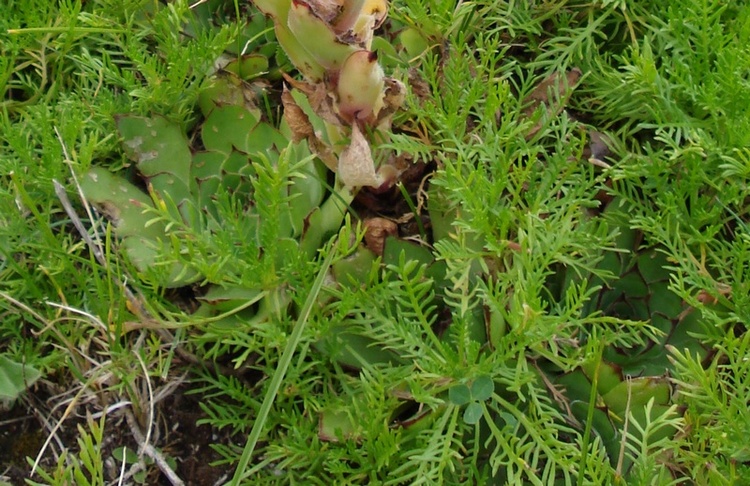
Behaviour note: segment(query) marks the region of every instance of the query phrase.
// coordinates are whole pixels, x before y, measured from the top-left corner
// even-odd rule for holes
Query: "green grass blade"
[[[315,280],[290,337],[286,345],[261,406],[258,416],[254,424],[230,484],[232,486],[238,486],[249,463],[251,457],[281,385],[283,379],[290,364],[313,306],[319,294],[335,253],[335,248],[331,248]]]

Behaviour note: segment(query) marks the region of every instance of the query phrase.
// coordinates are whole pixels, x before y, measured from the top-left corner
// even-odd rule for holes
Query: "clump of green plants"
[[[221,280],[221,265],[203,269],[194,268],[189,255],[169,265],[158,262],[159,255],[168,254],[169,246],[176,250],[176,255],[193,242],[204,251],[215,251],[211,237],[220,229],[228,230],[226,218],[242,219],[242,226],[233,228],[239,233],[233,235],[245,245],[240,251],[249,259],[260,259],[263,246],[259,241],[295,244],[295,238],[315,239],[314,250],[326,232],[338,229],[332,209],[342,215],[335,197],[323,211],[318,211],[325,195],[327,182],[320,163],[313,158],[304,144],[294,144],[279,130],[261,119],[260,110],[247,99],[240,82],[234,77],[219,77],[201,97],[206,119],[200,126],[200,150],[193,152],[180,126],[161,117],[119,116],[117,124],[124,148],[147,187],[150,195],[122,176],[116,176],[103,168],[94,168],[84,176],[81,185],[85,196],[108,215],[114,226],[122,248],[139,271],[154,273],[154,284],[163,287],[179,287],[202,280]],[[260,204],[259,199],[270,192],[277,201],[274,206]],[[263,235],[263,225],[275,227],[271,236]],[[313,231],[306,231],[304,227],[310,218],[316,224]],[[333,227],[320,226],[326,217],[334,219]],[[209,298],[221,299],[212,293]]]
[[[696,337],[705,331],[700,312],[686,305],[669,288],[669,265],[656,246],[643,246],[643,234],[629,228],[626,203],[597,201],[598,187],[609,176],[592,174],[592,166],[551,169],[579,158],[586,136],[564,150],[559,140],[573,137],[582,124],[559,125],[562,111],[581,70],[554,74],[518,95],[501,81],[489,94],[479,88],[489,80],[492,58],[475,59],[473,80],[459,66],[469,52],[437,54],[428,48],[422,51],[425,70],[443,81],[448,97],[424,99],[422,111],[433,125],[432,137],[439,136],[438,169],[425,193],[430,232],[411,242],[388,234],[377,248],[358,239],[332,266],[333,281],[321,289],[321,309],[311,314],[315,350],[341,368],[329,379],[343,387],[333,395],[308,388],[286,423],[301,435],[301,420],[324,442],[358,444],[366,455],[370,441],[399,429],[398,443],[411,444],[425,462],[393,458],[397,483],[422,477],[451,482],[492,478],[501,482],[605,477],[629,481],[657,465],[648,456],[684,431],[669,376],[673,369],[666,350],[668,345],[707,357],[707,351]],[[190,155],[184,135],[173,137],[155,120],[122,119],[119,123],[127,151],[148,183],[156,207],[161,204],[172,218],[157,225],[142,214],[134,233],[117,229],[125,247],[152,228],[152,241],[137,240],[153,251],[140,270],[154,268],[153,249],[171,239],[175,256],[194,233],[203,231],[208,249],[215,231],[201,229],[223,226],[214,207],[217,191],[251,201],[241,219],[251,221],[247,235],[264,234],[260,228],[276,225],[288,229],[250,243],[262,261],[270,248],[288,240],[287,250],[276,255],[273,268],[282,268],[320,226],[311,223],[325,191],[323,166],[312,155],[339,174],[333,188],[383,184],[375,173],[370,144],[361,137],[366,128],[390,129],[378,116],[382,108],[389,117],[398,104],[383,108],[387,93],[384,75],[372,51],[371,29],[383,21],[386,6],[374,2],[324,10],[322,5],[299,2],[262,2],[260,6],[273,20],[276,37],[307,83],[289,80],[295,88],[283,97],[288,130],[285,136],[243,108],[222,103],[202,101],[206,118],[201,129],[202,151]],[[289,310],[290,295],[263,287],[212,285],[203,297],[202,315],[232,314],[214,322],[202,339],[209,344],[220,328],[229,333],[215,343],[226,343]],[[270,466],[308,474],[292,452],[286,434],[255,431],[251,446],[245,450],[236,478],[257,475]],[[493,149],[471,153],[461,147],[472,138],[498,137],[505,129],[536,147],[536,160],[500,152],[507,165],[486,172],[485,181],[475,180],[477,166]],[[487,214],[486,193],[446,192],[467,179],[509,201],[504,214]],[[208,270],[187,270],[194,255],[165,273],[169,285],[210,281]],[[264,215],[266,183],[275,176],[286,189],[281,210]],[[460,126],[459,114],[476,104],[497,115],[478,127]],[[252,358],[251,345],[213,347],[206,355],[218,359],[234,348],[236,368]],[[245,472],[248,455],[260,435],[273,433],[265,459]],[[342,221],[342,208],[353,200],[334,191],[328,197],[339,212],[324,232],[334,233]],[[452,440],[472,451],[464,465],[443,451],[453,451]],[[217,424],[232,414],[216,401],[207,407]],[[313,150],[298,155],[283,147],[290,139],[304,141]],[[181,170],[159,160],[166,154],[181,153]],[[496,36],[459,40],[466,46],[500,41]],[[396,137],[394,149],[414,149],[414,141]],[[445,21],[465,23],[467,14],[452,17],[444,10]],[[295,401],[288,396],[275,398],[277,408]],[[517,130],[502,118],[505,111],[522,127]],[[367,176],[350,178],[349,165],[365,161],[353,172]],[[555,241],[553,228],[566,228],[564,239]],[[343,470],[340,479],[356,477],[354,470]],[[91,199],[106,208],[112,203],[100,197]],[[318,250],[323,239],[316,237],[309,249]],[[388,147],[389,135],[372,139]],[[113,206],[127,207],[129,195]],[[310,182],[317,197],[306,197]],[[263,166],[252,158],[272,158]],[[313,360],[313,370],[326,363]],[[382,385],[371,391],[373,379]],[[480,52],[493,52],[488,43]]]
[[[138,188],[135,181],[96,166],[81,179],[82,194],[112,221],[121,248],[139,273],[146,273],[151,284],[161,287],[180,287],[199,282],[202,286],[201,307],[195,315],[212,319],[214,328],[227,327],[253,314],[256,325],[286,309],[290,303],[288,282],[270,276],[288,264],[286,258],[314,258],[325,238],[338,231],[346,208],[359,185],[382,185],[376,174],[371,149],[361,130],[377,128],[384,133],[401,98],[402,84],[386,78],[369,48],[373,30],[383,20],[385,5],[370,5],[347,20],[358,27],[357,34],[336,59],[329,59],[322,72],[300,59],[299,54],[287,45],[286,53],[309,80],[309,84],[297,83],[295,92],[285,91],[282,99],[285,110],[278,129],[265,119],[258,105],[264,101],[233,69],[224,69],[201,94],[198,100],[204,119],[200,126],[199,149],[193,151],[180,125],[161,117],[117,116],[117,127],[127,156],[134,162],[135,173],[148,191]],[[290,4],[296,36],[302,36],[310,29],[327,29],[315,13]],[[264,264],[260,273],[252,263],[244,269],[226,269],[227,258],[220,237],[230,247],[242,242],[242,249],[232,249],[236,259]],[[321,45],[305,47],[307,55],[326,57],[334,40],[329,35]],[[229,284],[253,267],[253,283]],[[278,30],[285,28],[279,20],[288,13],[279,6],[272,7]],[[336,171],[336,179],[330,186],[325,171],[326,165]],[[352,138],[348,145],[342,145],[345,132]],[[372,84],[362,94],[361,81]],[[247,322],[242,329],[253,329]]]
[[[178,17],[183,30],[174,43],[232,31],[186,96],[170,98],[179,115],[157,103],[147,110],[137,103],[112,117],[117,136],[107,140],[108,160],[76,167],[84,199],[98,208],[112,225],[96,232],[114,251],[104,257],[138,291],[113,312],[106,335],[124,363],[132,340],[138,357],[150,350],[151,378],[175,372],[174,354],[190,361],[192,393],[201,394],[204,423],[229,431],[240,441],[214,445],[221,466],[234,468],[232,484],[340,483],[345,484],[735,484],[750,475],[746,431],[748,273],[747,158],[742,129],[748,123],[741,68],[748,52],[729,41],[746,38],[748,14],[735,6],[692,1],[677,8],[670,2],[521,3],[517,2],[258,0],[253,4],[211,0]],[[103,475],[84,452],[54,475]],[[140,14],[160,19],[173,7],[149,4]],[[138,395],[119,372],[117,384],[133,402]]]

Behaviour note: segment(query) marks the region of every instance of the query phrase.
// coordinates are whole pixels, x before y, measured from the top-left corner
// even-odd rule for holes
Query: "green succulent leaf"
[[[0,355],[0,402],[14,400],[25,390],[34,384],[41,376],[41,372],[31,366],[14,361],[3,355]]]
[[[260,118],[260,112],[257,108],[250,106],[246,100],[248,97],[247,89],[239,77],[229,74],[215,76],[211,79],[210,84],[203,89],[200,94],[198,100],[198,104],[203,115],[207,117],[216,107],[229,105],[244,106],[256,116],[256,118]]]
[[[227,287],[221,287],[215,284],[202,296],[197,298],[199,301],[220,311],[227,311],[235,309],[242,305],[247,305],[248,302],[258,301],[264,294],[263,290],[237,286]]]
[[[174,186],[177,180],[186,189],[190,187],[190,177],[191,155],[187,139],[179,126],[160,116],[149,118],[137,116],[121,116],[116,119],[118,129],[122,138],[123,147],[129,158],[135,162],[139,170],[151,183],[157,191],[169,190],[175,200],[178,199]],[[160,176],[167,176],[166,181],[160,182]]]
[[[588,381],[593,383],[594,374],[598,372],[597,389],[598,393],[602,395],[606,394],[622,382],[622,373],[619,367],[612,363],[602,362],[598,364],[598,371],[597,369],[597,364],[592,361],[581,366],[582,370],[585,374]],[[588,390],[584,393],[589,393]],[[584,394],[583,396],[588,396]]]
[[[346,410],[338,410],[328,409],[321,412],[319,418],[318,437],[324,441],[337,442],[341,440],[357,440],[361,438],[361,433],[360,429]]]
[[[224,70],[233,74],[244,80],[250,80],[262,75],[268,71],[269,67],[269,62],[266,56],[254,53],[254,54],[245,55],[231,62],[224,67]]]
[[[119,237],[124,238],[132,236],[137,236],[156,241],[164,235],[164,225],[158,222],[149,222],[153,217],[143,212],[149,208],[153,209],[153,203],[150,197],[122,176],[117,176],[102,167],[92,167],[80,180],[81,189],[85,197],[109,218],[116,230]]]
[[[387,264],[396,264],[401,257],[402,252],[407,260],[420,262],[418,263],[428,265],[433,264],[434,257],[429,249],[420,245],[395,237],[391,236],[386,239],[383,254],[383,261]]]
[[[242,106],[232,105],[218,107],[213,110],[204,123],[202,130],[202,141],[207,150],[229,154],[235,149],[248,153],[248,135],[258,123],[259,119]]]
[[[409,59],[414,59],[420,57],[430,49],[430,43],[417,29],[411,28],[405,28],[399,35],[399,41]]]
[[[350,331],[346,325],[336,325],[329,328],[327,335],[316,343],[316,348],[331,359],[351,369],[365,369],[379,364],[394,365],[400,361],[394,353],[382,347],[373,339]]]
[[[366,247],[362,246],[357,249],[354,253],[346,258],[337,261],[332,264],[332,273],[337,282],[341,285],[359,285],[367,281],[368,277],[373,270],[373,265],[376,260],[376,255]]]
[[[269,150],[280,151],[286,148],[289,144],[289,140],[278,130],[272,126],[266,123],[260,123],[251,131],[247,133],[243,151],[251,155],[267,153]]]
[[[666,378],[656,377],[641,377],[623,381],[602,397],[605,404],[616,413],[620,414],[624,414],[627,409],[635,409],[644,407],[649,400],[654,399],[656,405],[664,405],[668,404],[671,396],[671,390],[668,382]]]
[[[287,26],[302,48],[320,65],[327,69],[339,69],[350,55],[357,50],[357,46],[341,42],[337,37],[332,28],[313,12],[311,6],[303,2],[292,2],[288,11]],[[297,68],[304,72],[303,68],[297,64]],[[286,45],[285,50],[289,53]]]

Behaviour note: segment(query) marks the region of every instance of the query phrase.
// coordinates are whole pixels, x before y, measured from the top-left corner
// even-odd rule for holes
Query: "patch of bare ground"
[[[222,458],[211,446],[218,444],[229,445],[231,439],[227,431],[219,431],[206,424],[197,423],[207,416],[200,407],[201,395],[187,394],[189,387],[183,383],[154,404],[154,417],[150,434],[146,434],[148,419],[139,420],[127,405],[111,407],[107,413],[100,452],[107,484],[132,484],[166,485],[177,484],[204,486],[226,483],[234,468],[227,464],[212,465]],[[31,476],[33,462],[43,448],[37,468],[52,474],[64,450],[79,458],[80,427],[88,431],[87,421],[99,422],[100,413],[90,404],[83,404],[67,417],[57,429],[53,430],[65,411],[65,406],[55,407],[55,398],[38,393],[26,397],[0,416],[0,481],[21,485],[29,478],[35,481],[42,481],[38,474]],[[139,460],[127,460],[124,468],[121,460],[123,447],[135,453],[145,442],[146,437],[151,451],[159,455],[166,465],[166,470],[146,451]]]

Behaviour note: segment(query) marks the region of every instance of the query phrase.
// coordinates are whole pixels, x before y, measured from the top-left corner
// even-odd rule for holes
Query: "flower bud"
[[[343,119],[350,123],[355,120],[371,120],[375,118],[383,105],[384,83],[384,73],[377,61],[377,54],[371,51],[361,50],[349,56],[341,69],[337,89],[339,101],[339,112]]]

